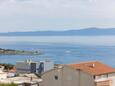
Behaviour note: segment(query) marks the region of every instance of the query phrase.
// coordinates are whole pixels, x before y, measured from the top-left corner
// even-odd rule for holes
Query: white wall
[[[19,73],[30,73],[30,64],[25,62],[17,62],[16,65],[16,72]]]
[[[6,79],[7,77],[7,73],[0,73],[0,77],[1,81],[2,79]]]
[[[108,77],[115,77],[115,73],[110,73],[112,74],[108,74]]]
[[[105,75],[100,75],[96,76],[95,80],[102,79],[107,79],[109,77],[108,74],[103,74]]]
[[[44,61],[44,72],[45,72],[49,70],[54,68],[54,63],[51,61]]]
[[[96,81],[101,81],[112,80],[112,86],[115,86],[115,73],[109,73],[111,74],[107,74],[96,76],[96,80],[95,78]]]
[[[4,70],[4,66],[0,66],[0,72]]]
[[[108,79],[112,80],[112,86],[115,86],[115,73],[110,73],[112,74],[108,74]]]

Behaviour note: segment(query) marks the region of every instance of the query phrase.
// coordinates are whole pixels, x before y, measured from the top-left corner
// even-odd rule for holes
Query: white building
[[[8,73],[4,72],[4,66],[1,66],[0,64],[0,81],[2,79],[6,79],[7,78],[7,74]]]
[[[4,70],[4,66],[0,65],[0,71],[3,71]]]
[[[0,83],[8,84],[13,83],[18,85],[19,86],[40,86],[40,84],[42,81],[43,80],[39,78],[34,74],[23,74],[25,75],[21,75],[16,77],[8,78],[0,80]]]
[[[37,67],[37,71],[35,72],[40,73],[41,73],[45,72],[54,68],[54,63],[51,61],[46,60],[44,61],[40,61]]]
[[[51,70],[44,73],[43,73],[42,77],[43,81],[41,86],[115,86],[115,69],[101,63],[96,61],[92,62],[87,62],[76,64],[65,65],[59,66],[54,69]]]
[[[51,61],[42,61],[36,62],[29,60],[25,60],[27,61],[22,61],[16,62],[16,72],[19,73],[42,73],[47,71],[51,69],[53,69],[54,65],[55,64]]]
[[[36,71],[36,63],[30,60],[25,60],[27,61],[22,61],[16,62],[16,72],[19,73],[35,73]]]

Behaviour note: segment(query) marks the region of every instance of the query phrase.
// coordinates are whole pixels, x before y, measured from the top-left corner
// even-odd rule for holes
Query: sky
[[[0,32],[7,32],[24,31],[28,31],[55,30],[62,30],[79,29],[86,28],[90,27],[111,28],[115,27],[115,0],[0,0]]]

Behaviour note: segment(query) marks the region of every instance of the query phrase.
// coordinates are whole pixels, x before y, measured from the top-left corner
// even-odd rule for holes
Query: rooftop
[[[24,75],[23,75],[15,77],[3,79],[0,80],[1,83],[13,83],[17,84],[22,83],[38,83],[43,81],[41,80],[43,79],[39,78],[33,74],[26,74]]]
[[[100,75],[110,73],[115,73],[115,69],[108,66],[97,61],[94,61],[90,62],[85,62],[77,64],[69,64],[69,66],[75,69],[79,69],[92,75]]]

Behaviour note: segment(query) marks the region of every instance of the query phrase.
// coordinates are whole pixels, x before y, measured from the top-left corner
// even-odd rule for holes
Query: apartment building
[[[55,68],[51,70],[44,73],[43,72],[42,79],[43,79],[42,86],[115,86],[115,69],[108,66],[97,61],[93,61],[91,62],[85,62],[77,64],[73,64],[65,65],[58,66]]]
[[[54,68],[54,63],[51,61],[37,61],[27,60],[25,61],[20,61],[16,62],[16,73],[42,73]]]
[[[36,73],[36,62],[34,62],[30,60],[25,60],[27,61],[20,61],[16,62],[16,73]]]

